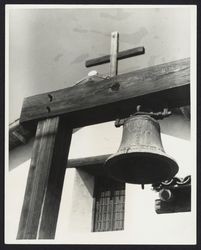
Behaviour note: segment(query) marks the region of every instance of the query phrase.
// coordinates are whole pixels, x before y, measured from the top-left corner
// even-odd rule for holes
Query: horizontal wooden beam
[[[89,173],[93,175],[98,175],[105,176],[108,174],[104,164],[107,159],[111,156],[111,154],[107,154],[105,155],[101,155],[89,157],[73,159],[69,159],[67,164],[67,168],[76,168],[84,171]]]
[[[65,116],[73,127],[80,127],[113,120],[119,117],[125,117],[136,111],[136,105],[140,105],[151,108],[155,111],[160,110],[165,107],[172,108],[188,105],[190,104],[190,60],[189,58],[180,60],[139,70],[129,73],[116,76],[110,79],[98,82],[90,81],[86,83],[60,90],[37,95],[26,98],[23,103],[20,120],[21,123],[33,123],[41,119],[57,116]]]
[[[100,155],[88,157],[78,158],[73,159],[69,159],[67,164],[67,168],[79,168],[91,166],[100,165],[104,164],[105,160],[111,156],[111,154],[107,154],[105,155]]]
[[[145,51],[144,47],[138,47],[136,48],[135,48],[119,52],[117,55],[117,59],[120,60],[136,56],[141,55],[145,53]],[[110,62],[110,55],[105,55],[107,56],[104,56],[92,59],[86,61],[85,65],[86,67],[90,67],[105,64]]]

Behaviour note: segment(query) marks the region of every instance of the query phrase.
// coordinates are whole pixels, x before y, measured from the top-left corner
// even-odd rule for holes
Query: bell
[[[129,183],[140,184],[148,184],[159,183],[166,180],[173,178],[178,171],[178,166],[175,160],[166,154],[164,151],[161,140],[159,122],[149,115],[134,115],[124,120],[123,128],[123,134],[120,146],[117,152],[111,156],[106,160],[105,165],[109,175],[113,178],[120,181]]]

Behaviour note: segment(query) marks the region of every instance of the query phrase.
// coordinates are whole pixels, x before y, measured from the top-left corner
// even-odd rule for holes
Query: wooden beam
[[[135,56],[141,55],[145,53],[145,51],[144,47],[138,47],[136,48],[130,49],[123,51],[122,51],[117,54],[117,59],[120,60],[128,58]],[[87,60],[85,64],[86,67],[90,67],[105,64],[110,62],[110,55],[106,55],[106,56],[99,57],[94,59]]]
[[[134,72],[116,76],[108,80],[100,81],[98,84],[90,80],[86,84],[78,85],[68,88],[56,91],[29,97],[24,100],[20,120],[21,123],[29,123],[33,124],[35,121],[49,117],[65,115],[71,123],[72,127],[79,127],[113,120],[119,117],[125,117],[136,111],[136,105],[146,106],[156,111],[160,111],[165,107],[171,108],[183,106],[190,104],[190,60],[188,58],[139,70]]]
[[[118,63],[117,56],[119,48],[119,33],[117,32],[112,32],[111,35],[111,41],[110,58],[110,77],[113,77],[117,75],[118,73]]]
[[[26,138],[16,131],[14,131],[13,134],[22,144],[26,144],[27,142]]]
[[[40,238],[53,238],[55,231],[57,218],[61,195],[65,170],[67,162],[67,158],[71,139],[72,129],[68,129],[68,124],[61,117],[56,117],[54,118],[49,118],[38,122],[37,130],[32,153],[31,164],[29,172],[21,215],[18,231],[17,239],[36,239],[38,231]]]
[[[47,188],[44,201],[39,232],[39,239],[54,239],[55,235],[56,228],[60,203],[61,198],[66,167],[68,158],[68,154],[71,140],[72,133],[72,129],[68,128],[66,123],[64,121],[60,126],[60,130],[56,138],[55,147],[53,158],[48,180]]]
[[[9,151],[20,145],[26,144],[34,135],[35,133],[35,129],[32,130],[31,128],[29,129],[28,129],[21,124],[19,123],[19,119],[17,119],[17,120],[10,124],[9,127]]]
[[[84,167],[82,168],[89,166],[95,166],[104,164],[105,160],[111,156],[111,154],[107,154],[105,155],[100,155],[88,157],[79,158],[73,159],[69,159],[67,164],[67,168],[80,168]]]
[[[105,155],[101,155],[89,157],[73,159],[69,159],[67,164],[67,168],[76,168],[84,171],[95,176],[107,176],[108,174],[108,172],[104,164],[107,159],[111,156],[111,154],[107,154]]]

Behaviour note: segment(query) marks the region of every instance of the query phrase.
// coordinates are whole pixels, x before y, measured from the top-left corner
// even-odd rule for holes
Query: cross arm
[[[137,105],[142,105],[147,106],[156,110],[160,110],[165,107],[171,108],[183,106],[190,104],[190,58],[180,60],[147,68],[116,76],[110,79],[98,82],[89,81],[86,83],[52,92],[37,95],[25,98],[22,108],[20,120],[21,123],[32,124],[36,121],[49,117],[60,116],[65,116],[70,122],[73,127],[79,127],[113,120],[119,117],[124,117],[134,112]]]
[[[118,52],[117,56],[117,60],[120,60],[128,58],[135,56],[141,55],[145,53],[145,51],[144,47],[136,47],[138,48],[129,49],[124,51]],[[106,55],[106,56],[99,57],[94,59],[87,60],[85,64],[86,67],[90,67],[104,64],[105,63],[109,63],[110,61],[110,55]]]

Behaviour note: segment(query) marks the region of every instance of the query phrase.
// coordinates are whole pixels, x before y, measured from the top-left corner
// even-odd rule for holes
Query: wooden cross
[[[117,61],[129,57],[135,50],[135,55],[144,53],[143,48],[132,49],[130,52],[118,52],[118,40],[116,35],[112,38],[111,55],[86,62],[86,66],[91,66],[95,61],[96,65],[111,61],[110,79],[103,80],[97,84],[89,81],[87,84],[77,85],[68,88],[42,94],[25,98],[22,108],[20,119],[20,124],[27,127],[36,128],[36,132],[31,161],[20,220],[18,231],[17,239],[54,239],[65,172],[68,156],[73,128],[114,120],[118,117],[122,116],[126,117],[132,112],[134,107],[139,104],[152,107],[159,111],[165,107],[171,108],[189,105],[190,101],[190,59],[185,59],[121,75],[117,75]]]
[[[145,51],[144,47],[139,47],[123,51],[119,52],[119,33],[117,32],[112,32],[111,35],[111,44],[110,55],[108,55],[100,57],[93,59],[87,60],[85,64],[86,67],[90,67],[104,64],[110,62],[110,77],[112,77],[118,74],[118,60],[121,60],[127,58],[136,56],[141,55],[145,53]]]

